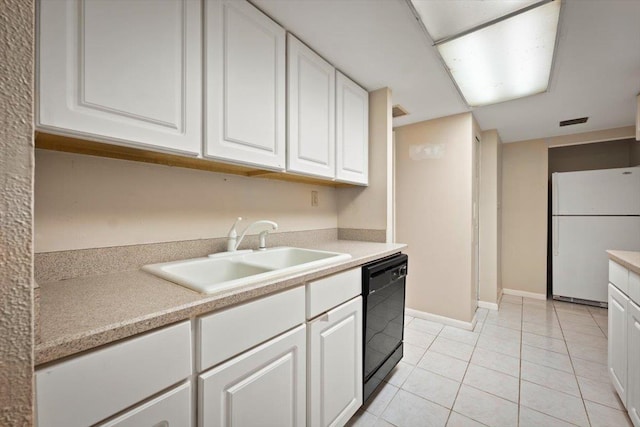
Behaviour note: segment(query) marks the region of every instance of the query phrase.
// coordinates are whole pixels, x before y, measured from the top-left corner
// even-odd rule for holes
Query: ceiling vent
[[[403,107],[399,105],[395,105],[392,109],[392,117],[394,118],[404,116],[408,114],[408,113]]]
[[[586,123],[588,119],[588,117],[581,117],[583,118],[579,118],[573,119],[560,121],[559,124],[560,127],[574,125],[579,124]]]

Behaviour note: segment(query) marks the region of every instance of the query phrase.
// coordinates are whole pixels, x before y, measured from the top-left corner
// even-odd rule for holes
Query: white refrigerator
[[[552,174],[552,268],[553,298],[596,303],[605,306],[607,301],[608,261],[606,250],[640,250],[640,167],[557,173]]]

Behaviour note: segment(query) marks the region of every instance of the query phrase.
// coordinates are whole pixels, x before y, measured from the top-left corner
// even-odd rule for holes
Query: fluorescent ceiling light
[[[479,106],[506,101],[546,91],[548,86],[553,58],[560,8],[560,0],[555,0],[477,30],[444,41],[436,46],[466,101],[471,106]]]
[[[445,38],[453,36],[527,7],[539,2],[541,0],[466,0],[462,1],[442,0],[411,0],[414,7],[420,16],[432,39],[436,42]]]

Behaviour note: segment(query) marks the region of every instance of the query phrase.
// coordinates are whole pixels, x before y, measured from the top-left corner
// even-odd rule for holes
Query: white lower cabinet
[[[105,347],[101,349],[36,370],[35,374],[37,426],[42,427],[82,427],[100,422],[188,378],[192,373],[192,347],[190,322],[186,321]],[[190,414],[190,410],[186,413],[175,413],[176,420]]]
[[[305,422],[306,326],[302,325],[234,358],[218,366],[199,376],[198,415],[200,427],[225,426],[231,427],[250,426],[272,427],[304,426]]]
[[[635,427],[640,427],[640,301],[637,297],[640,293],[640,278],[638,274],[611,260],[609,272],[610,282],[608,286],[608,369],[610,378]]]
[[[626,406],[630,417],[635,427],[640,427],[640,306],[633,302],[629,302],[628,309],[628,340],[627,344],[628,348],[628,381]]]
[[[308,426],[342,426],[351,418],[362,404],[363,395],[362,342],[362,297],[359,296],[331,310],[308,323],[308,381],[307,386],[308,398]]]
[[[610,377],[623,403],[626,402],[627,384],[627,308],[629,300],[621,291],[611,284],[609,284],[608,311],[608,368]]]
[[[157,397],[110,421],[100,425],[100,427],[188,427],[193,425],[192,419],[191,384],[187,382]]]
[[[89,353],[38,369],[35,374],[37,427],[68,427],[94,425],[106,427],[193,427],[197,418],[197,427],[267,427],[344,426],[362,404],[363,396],[362,335],[363,315],[360,267],[315,280],[294,288],[253,300],[138,336]]]

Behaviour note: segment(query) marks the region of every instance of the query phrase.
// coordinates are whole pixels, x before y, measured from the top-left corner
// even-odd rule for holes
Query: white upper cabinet
[[[206,125],[204,151],[205,156],[276,170],[285,170],[285,129],[286,118],[285,95],[286,73],[285,65],[286,47],[285,30],[245,0],[206,0],[205,5],[205,116]]]
[[[288,33],[288,142],[287,171],[328,178],[335,178],[335,71],[334,67],[293,36]]]
[[[337,181],[368,185],[368,147],[369,143],[368,128],[368,92],[339,72],[337,72],[336,83],[336,157],[337,161],[336,176]]]
[[[188,0],[142,0],[122,2],[103,0],[39,1],[38,76],[37,129],[47,132],[75,136],[122,145],[187,154],[200,154],[202,137],[201,82],[202,78],[201,7],[200,2]]]

